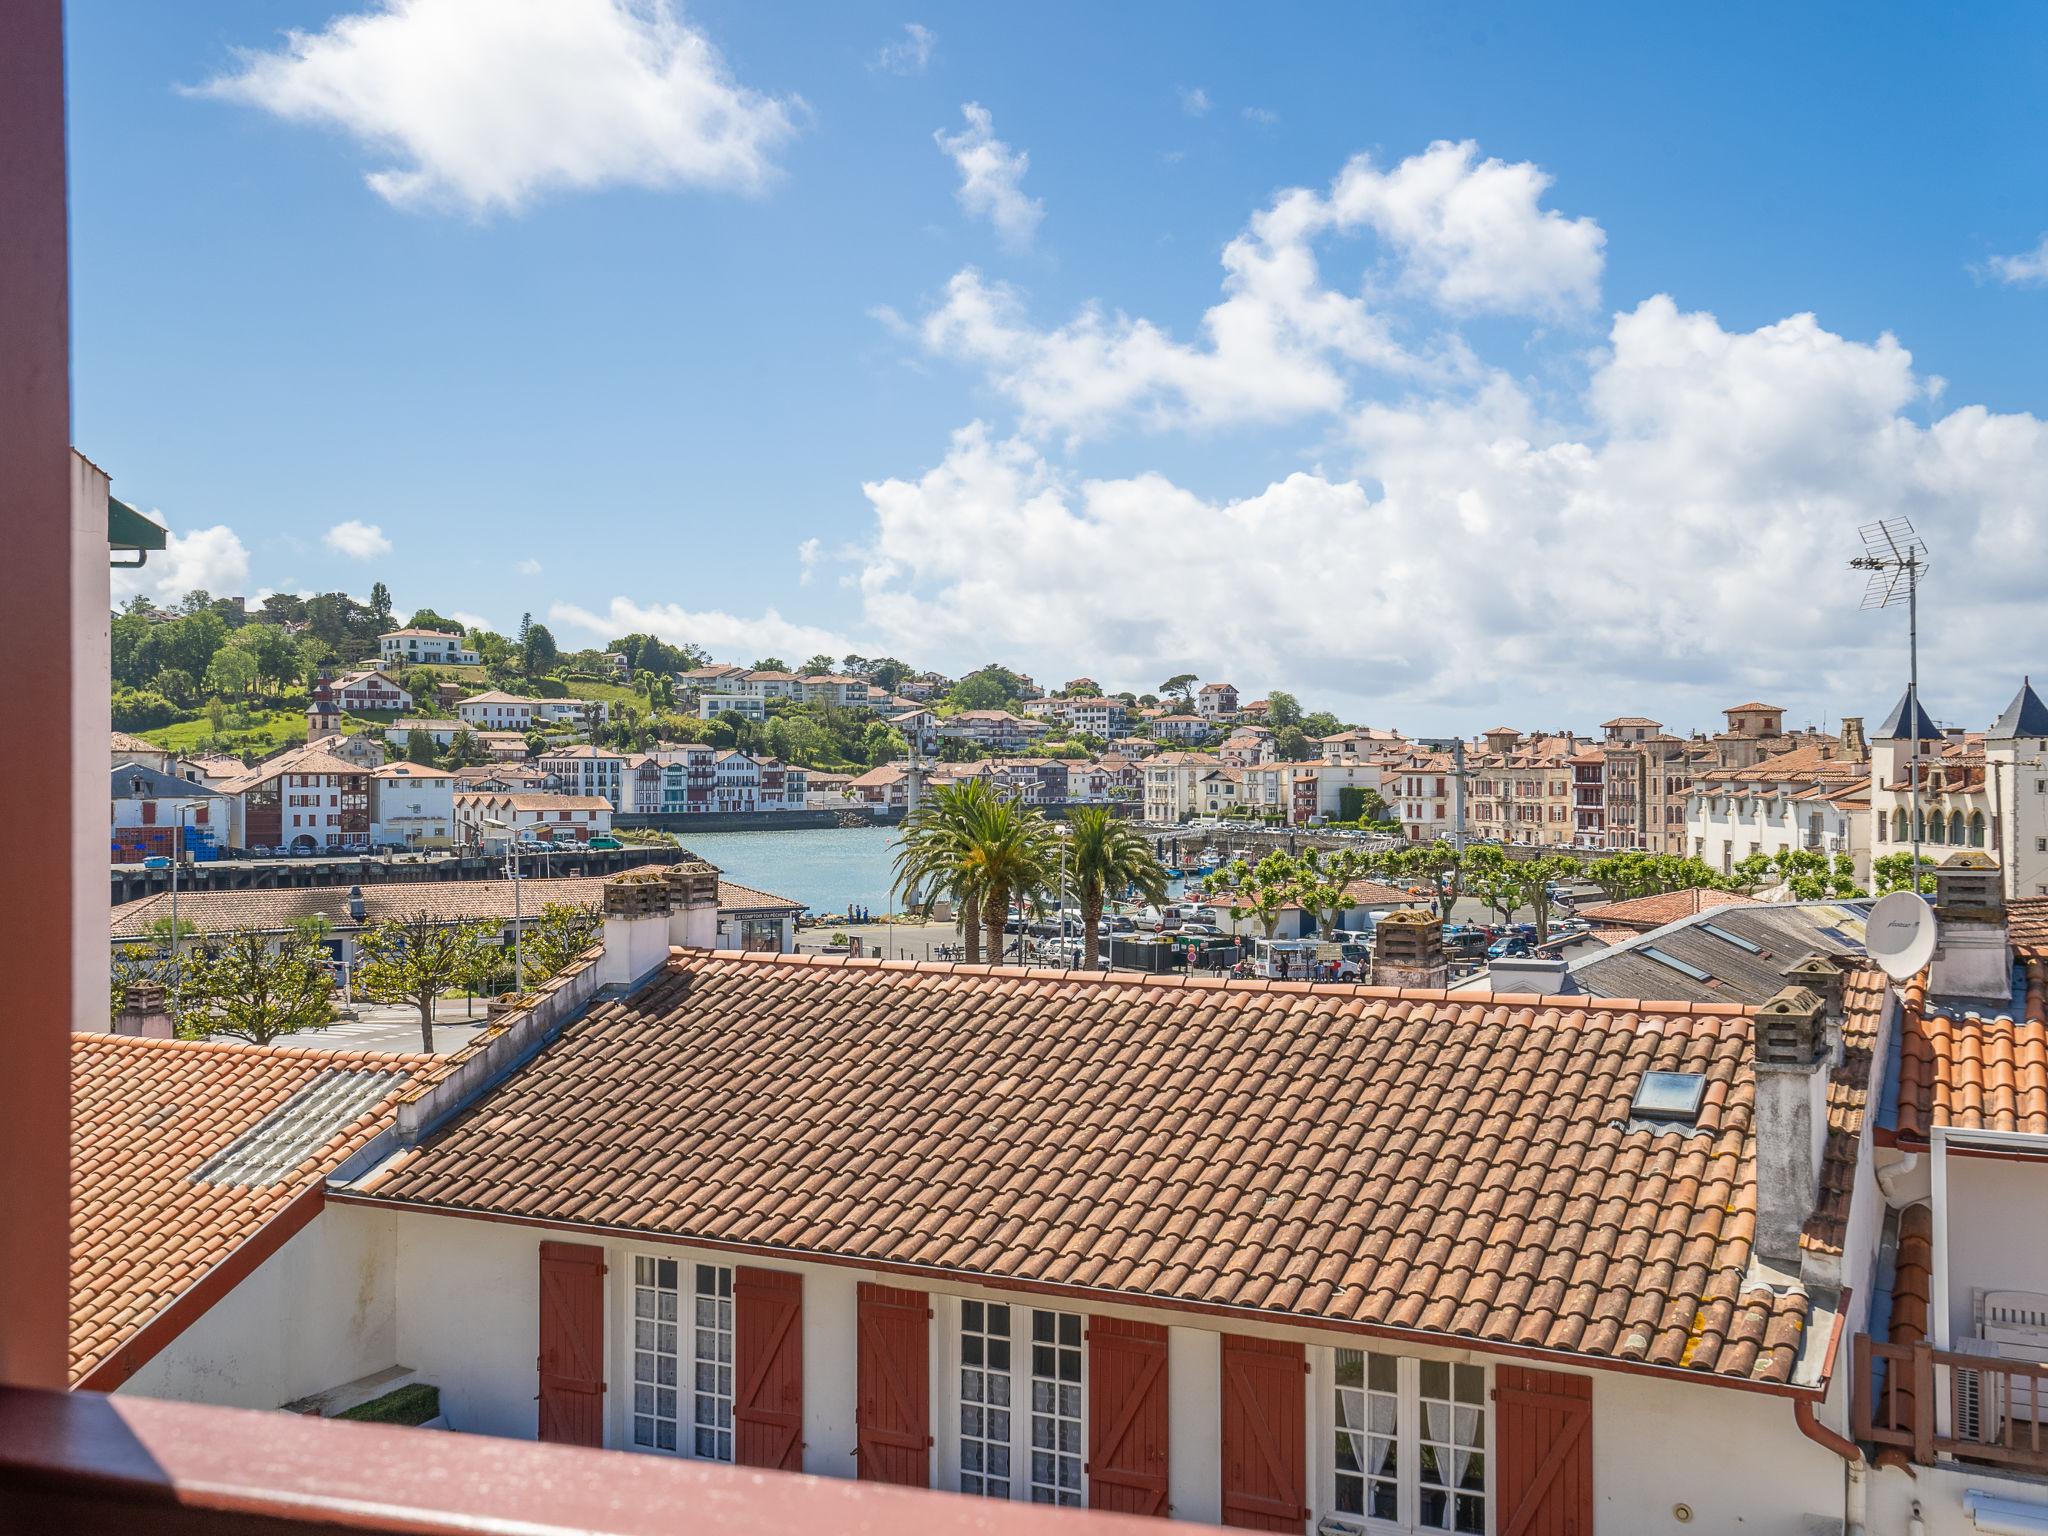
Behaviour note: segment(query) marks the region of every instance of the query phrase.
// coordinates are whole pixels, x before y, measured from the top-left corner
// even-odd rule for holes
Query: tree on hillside
[[[433,1009],[436,1000],[474,974],[478,947],[496,947],[500,933],[494,925],[478,923],[445,923],[422,911],[406,918],[373,924],[358,937],[355,985],[364,995],[380,1002],[410,1004],[419,1010],[424,1050],[433,1051]]]
[[[875,721],[867,726],[863,734],[861,746],[861,759],[867,766],[876,766],[903,758],[907,749],[907,742],[902,733],[885,722]]]
[[[234,646],[223,646],[212,658],[205,675],[205,687],[208,692],[220,697],[241,698],[252,690],[257,677],[258,665],[255,658],[248,650]]]
[[[833,673],[835,669],[834,657],[821,653],[810,656],[803,664],[801,671],[804,675],[812,675]]]
[[[779,657],[769,656],[756,659],[753,664],[753,670],[760,671],[789,671],[787,664]]]
[[[1334,715],[1327,711],[1316,711],[1303,716],[1299,723],[1304,732],[1311,737],[1325,737],[1338,734],[1343,729],[1343,725]]]
[[[1021,697],[1023,688],[1022,677],[1006,668],[992,664],[978,669],[956,682],[946,695],[945,704],[953,710],[1000,709]]]
[[[529,678],[539,678],[555,668],[559,653],[556,641],[545,625],[527,623],[522,620],[523,635],[520,650],[521,668]]]
[[[1274,690],[1268,694],[1268,711],[1266,724],[1277,732],[1283,728],[1300,726],[1303,719],[1302,707],[1295,695],[1282,690]]]
[[[478,733],[470,729],[455,730],[442,765],[451,770],[483,764],[489,760],[489,753]]]
[[[239,630],[230,642],[230,648],[247,654],[254,663],[258,679],[282,688],[290,685],[298,676],[297,649],[290,635],[280,626],[268,623],[252,623]]]
[[[404,750],[405,760],[416,764],[433,765],[437,754],[432,734],[424,729],[414,728],[407,731]]]
[[[388,587],[381,581],[376,581],[371,587],[368,606],[372,617],[381,628],[389,628],[393,615],[393,605]]]
[[[443,617],[432,609],[423,607],[414,611],[405,627],[433,630],[458,635],[464,634],[465,626],[458,621]]]
[[[1191,706],[1193,698],[1193,689],[1198,680],[1197,674],[1190,672],[1184,672],[1171,677],[1161,684],[1158,691],[1161,696],[1175,696],[1183,706]]]
[[[1099,924],[1107,896],[1130,889],[1155,906],[1167,898],[1167,878],[1149,839],[1107,807],[1085,807],[1074,810],[1069,818],[1069,873],[1081,910],[1085,970],[1097,970],[1100,956]]]
[[[1313,748],[1303,731],[1298,726],[1289,725],[1274,732],[1273,740],[1276,756],[1283,761],[1308,761],[1313,755]]]
[[[178,991],[180,1034],[189,1038],[223,1035],[261,1045],[297,1031],[327,1024],[334,1016],[329,956],[322,940],[323,925],[296,924],[281,941],[255,929],[239,929],[205,938],[182,953]]]
[[[273,592],[265,598],[256,612],[264,624],[274,626],[305,621],[305,600],[291,593]]]

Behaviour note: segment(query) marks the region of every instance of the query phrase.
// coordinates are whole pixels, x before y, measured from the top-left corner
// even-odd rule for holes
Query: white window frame
[[[940,1389],[934,1396],[939,1489],[962,1492],[962,1408],[976,1406],[963,1400],[963,1313],[966,1302],[1009,1308],[1011,1349],[1010,1502],[1032,1503],[1032,1319],[1037,1312],[1075,1317],[1081,1333],[1081,1379],[1078,1385],[1080,1482],[1077,1505],[1047,1507],[1088,1507],[1089,1481],[1086,1470],[1089,1441],[1088,1397],[1090,1356],[1086,1343],[1087,1315],[1066,1308],[1034,1305],[1030,1299],[987,1293],[979,1295],[950,1295],[934,1298],[942,1329],[936,1356]]]
[[[735,1325],[732,1264],[723,1258],[672,1248],[633,1248],[623,1254],[617,1349],[621,1357],[618,1379],[624,1383],[617,1445],[632,1452],[700,1460],[732,1462]],[[638,1379],[638,1324],[646,1320],[661,1325],[660,1315],[642,1320],[637,1311],[641,1263],[676,1264],[674,1404],[674,1448],[638,1441],[639,1388],[644,1385],[667,1391],[660,1382],[644,1383]],[[724,1404],[723,1422],[702,1426],[722,1438],[723,1454],[700,1454],[696,1448],[696,1371],[701,1362],[714,1371],[711,1399]],[[699,1267],[725,1275],[723,1300],[725,1324],[704,1338],[695,1319]],[[714,1352],[704,1362],[697,1360],[700,1341]],[[720,1332],[725,1346],[722,1362],[716,1355]]]
[[[1425,1359],[1445,1364],[1454,1374],[1461,1367],[1480,1370],[1485,1464],[1485,1532],[1495,1532],[1499,1517],[1496,1484],[1498,1461],[1498,1423],[1492,1399],[1493,1373],[1485,1361],[1450,1354],[1422,1356],[1372,1348],[1372,1340],[1362,1339],[1356,1347],[1366,1354],[1388,1357],[1397,1363],[1397,1446],[1398,1450],[1397,1519],[1392,1521],[1338,1511],[1336,1491],[1336,1346],[1320,1346],[1310,1349],[1310,1475],[1317,1520],[1333,1530],[1367,1533],[1371,1536],[1440,1536],[1446,1528],[1421,1525],[1420,1453],[1422,1448],[1421,1369]]]

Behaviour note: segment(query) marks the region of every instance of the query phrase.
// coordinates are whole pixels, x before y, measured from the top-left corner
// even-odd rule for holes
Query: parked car
[[[1518,935],[1512,935],[1495,941],[1486,951],[1488,960],[1497,960],[1502,958],[1527,957],[1532,953],[1532,946],[1529,940]]]
[[[592,837],[587,842],[588,848],[596,850],[615,850],[620,849],[624,846],[621,841],[613,837],[600,835]]]

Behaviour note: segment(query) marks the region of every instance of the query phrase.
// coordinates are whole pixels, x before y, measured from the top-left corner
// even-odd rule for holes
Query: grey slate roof
[[[179,777],[136,762],[127,762],[112,768],[110,780],[111,797],[115,799],[212,798],[228,798],[219,791],[206,785]],[[133,782],[138,779],[142,781],[139,795]]]
[[[1909,703],[1914,703],[1910,688],[1872,736],[1871,740],[1908,740],[1913,734],[1909,728]],[[1918,708],[1919,721],[1918,740],[1925,741],[1942,739],[1942,733],[1921,704]]]
[[[1604,997],[1761,1005],[1785,986],[1782,973],[1809,954],[1864,955],[1864,922],[1872,904],[1867,900],[1837,900],[1713,908],[1572,961],[1570,979],[1585,993]]]
[[[2001,740],[2020,738],[2048,738],[2048,707],[2030,686],[2030,679],[2023,679],[2022,688],[1987,734],[1990,739]]]

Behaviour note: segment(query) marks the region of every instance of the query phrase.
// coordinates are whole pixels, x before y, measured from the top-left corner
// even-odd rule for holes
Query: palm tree
[[[894,890],[902,894],[922,890],[924,911],[942,894],[955,901],[968,963],[979,962],[981,941],[979,876],[968,865],[973,845],[972,828],[996,796],[985,779],[968,779],[935,788],[903,826],[894,857]]]
[[[1081,908],[1084,946],[1084,967],[1091,972],[1098,968],[1100,952],[1098,928],[1108,890],[1134,887],[1151,904],[1163,903],[1167,892],[1167,877],[1148,839],[1107,807],[1077,809],[1069,816],[1071,875]]]
[[[1053,886],[1058,859],[1056,836],[1043,813],[992,793],[970,818],[966,829],[968,848],[964,866],[977,895],[991,959],[1000,961],[1004,953],[1006,923],[1011,899],[1018,898],[1027,903]]]

